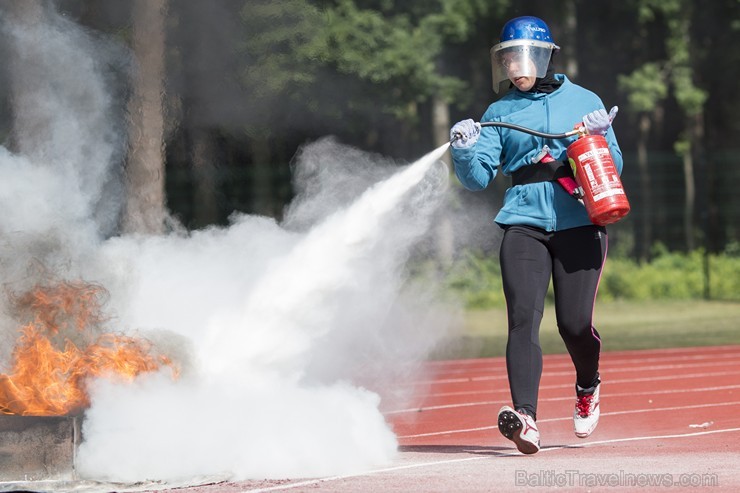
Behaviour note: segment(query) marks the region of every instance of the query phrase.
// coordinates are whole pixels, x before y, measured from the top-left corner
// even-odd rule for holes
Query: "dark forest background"
[[[518,15],[536,15],[546,20],[561,51],[555,59],[557,70],[600,95],[606,106],[618,105],[621,109],[614,125],[625,158],[624,181],[633,209],[627,219],[609,228],[619,251],[638,260],[648,260],[656,243],[676,251],[740,252],[740,122],[740,0],[509,1],[505,0],[92,0],[11,0],[4,2],[2,15],[32,16],[52,7],[103,38],[109,38],[131,50],[131,65],[119,69],[128,76],[120,90],[127,102],[131,136],[126,166],[131,186],[152,187],[147,200],[136,207],[162,212],[146,225],[121,219],[122,229],[149,232],[166,231],[168,214],[190,229],[225,223],[234,211],[280,218],[292,196],[291,161],[301,145],[331,134],[343,143],[409,163],[446,142],[451,124],[467,117],[478,119],[496,96],[492,90],[489,52],[506,20]],[[474,195],[452,186],[460,201],[486,205],[492,218],[508,183],[500,178],[492,189]],[[2,91],[0,135],[13,148],[12,89]],[[0,75],[0,82],[7,87],[7,76]]]

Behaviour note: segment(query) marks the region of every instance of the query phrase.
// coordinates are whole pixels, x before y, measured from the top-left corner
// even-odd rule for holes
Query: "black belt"
[[[542,162],[524,166],[518,169],[511,174],[513,186],[541,182],[554,181],[560,178],[573,177],[571,166],[561,161],[552,161],[547,163]]]

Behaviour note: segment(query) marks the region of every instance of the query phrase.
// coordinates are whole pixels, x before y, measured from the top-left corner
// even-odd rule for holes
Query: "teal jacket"
[[[566,148],[576,140],[575,136],[565,139],[545,139],[515,130],[498,127],[483,127],[478,141],[469,148],[451,150],[456,175],[464,187],[473,191],[485,189],[500,171],[507,176],[521,167],[534,165],[531,161],[546,144],[549,148],[554,159],[563,161],[567,160]],[[543,132],[556,134],[568,132],[581,122],[583,116],[604,106],[600,98],[592,92],[569,81],[564,74],[556,74],[556,78],[563,81],[562,85],[552,93],[530,93],[512,89],[502,98],[489,106],[480,121],[500,121],[519,125]],[[571,196],[556,182],[540,182],[510,187],[506,190],[503,206],[495,218],[496,222],[502,225],[529,225],[549,231],[557,231],[592,224],[583,205]],[[612,127],[606,135],[613,161],[620,175],[623,167],[622,154]]]

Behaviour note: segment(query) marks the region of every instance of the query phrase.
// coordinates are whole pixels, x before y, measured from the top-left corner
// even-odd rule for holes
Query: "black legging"
[[[506,226],[501,246],[500,259],[504,290],[507,306],[509,332],[506,353],[508,377],[514,408],[523,410],[536,418],[539,383],[542,371],[542,353],[539,341],[539,329],[542,318],[546,293],[552,276],[555,299],[555,312],[559,331],[576,369],[576,383],[583,388],[592,387],[598,380],[598,369],[601,341],[592,321],[595,298],[607,249],[607,239],[605,227],[588,226],[552,232],[526,226]]]

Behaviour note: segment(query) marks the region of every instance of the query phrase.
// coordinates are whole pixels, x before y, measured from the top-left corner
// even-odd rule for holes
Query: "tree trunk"
[[[438,215],[435,231],[436,236],[437,258],[441,265],[445,267],[449,266],[453,261],[455,243],[454,240],[454,230],[452,220],[449,214],[443,208]],[[450,139],[449,135],[451,125],[448,102],[437,95],[432,98],[432,122],[434,146],[436,148],[449,143]],[[448,151],[441,159],[451,171],[451,158]]]
[[[129,233],[159,234],[163,232],[166,217],[165,194],[163,83],[165,68],[165,23],[167,0],[134,0],[132,12],[133,34],[133,50],[137,64],[133,80],[133,93],[128,105],[130,142],[126,169],[127,181],[127,201],[123,221],[123,231]]]
[[[569,0],[563,3],[564,15],[564,33],[565,41],[571,47],[562,51],[565,61],[565,72],[571,80],[577,80],[579,70],[578,61],[576,55],[578,51],[576,37],[578,27],[577,22],[577,13],[575,0]]]
[[[704,172],[706,167],[702,165],[704,151],[703,147],[704,133],[704,119],[703,110],[687,118],[686,131],[690,143],[689,148],[683,157],[683,167],[684,177],[686,181],[684,219],[686,239],[686,246],[689,251],[695,250],[697,237],[695,221],[696,213],[698,212],[696,191],[698,178],[695,169],[698,162],[698,168]],[[702,224],[706,224],[708,218],[702,209],[700,216],[702,220]],[[703,210],[707,208],[706,197],[702,197]],[[701,177],[700,182],[705,183],[705,177]],[[701,188],[706,192],[706,186]]]
[[[218,219],[218,209],[216,197],[217,180],[216,175],[216,168],[214,164],[213,141],[208,131],[204,129],[197,129],[192,131],[191,139],[193,168],[195,180],[194,187],[194,219],[196,227],[204,227],[216,223]]]
[[[695,247],[694,217],[693,212],[695,208],[695,201],[696,199],[693,164],[692,149],[691,143],[682,156],[683,171],[685,186],[684,214],[684,226],[685,242],[687,251],[693,251]]]
[[[270,216],[274,213],[273,206],[274,200],[273,196],[272,177],[272,155],[269,141],[267,137],[258,136],[253,139],[251,147],[252,153],[252,164],[251,168],[252,184],[253,212],[257,214]]]
[[[639,228],[636,241],[637,256],[640,261],[648,261],[650,248],[652,242],[651,233],[651,218],[650,214],[653,209],[651,203],[651,193],[650,174],[648,158],[648,145],[651,127],[651,120],[649,115],[644,113],[639,116],[637,147],[637,161],[639,173],[642,214],[640,215],[641,221],[637,223]]]
[[[714,251],[713,239],[714,233],[714,219],[711,211],[712,197],[711,184],[712,180],[711,173],[707,163],[704,141],[705,137],[705,122],[703,110],[692,118],[692,150],[694,159],[696,187],[698,191],[696,202],[695,217],[699,218],[699,229],[702,233],[704,252],[703,272],[704,284],[703,295],[706,300],[712,299],[711,284],[710,254]]]
[[[13,120],[9,147],[18,153],[27,154],[32,154],[37,145],[37,140],[50,140],[52,130],[47,118],[39,118],[36,112],[22,110],[26,107],[32,107],[39,94],[49,82],[46,77],[36,76],[30,76],[36,69],[33,55],[27,54],[11,57],[9,66]],[[5,10],[11,18],[10,22],[25,26],[34,27],[42,22],[43,12],[43,6],[41,0],[9,0],[5,6]],[[23,51],[33,51],[36,45],[31,46],[25,46]]]
[[[450,141],[450,132],[451,124],[448,103],[444,99],[437,95],[432,97],[432,120],[433,140],[435,148],[442,146]],[[442,160],[450,167],[451,162],[449,152],[443,156]]]

